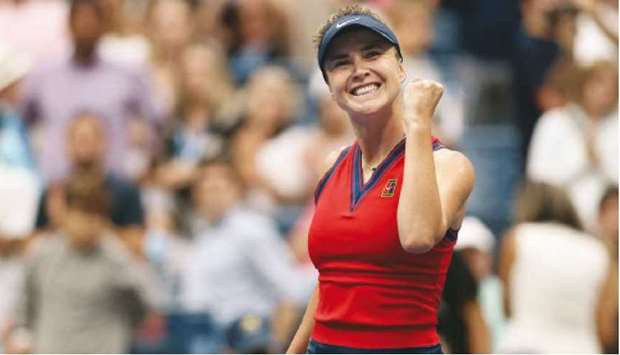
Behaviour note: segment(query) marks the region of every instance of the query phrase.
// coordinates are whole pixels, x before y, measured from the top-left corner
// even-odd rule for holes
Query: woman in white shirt
[[[598,333],[597,314],[604,303],[601,292],[609,271],[609,257],[603,244],[597,239],[581,231],[577,216],[566,194],[558,188],[542,183],[526,183],[516,201],[516,226],[511,229],[504,238],[500,258],[499,275],[504,287],[504,307],[509,320],[498,348],[499,352],[539,353],[556,352],[598,353],[602,350]]]

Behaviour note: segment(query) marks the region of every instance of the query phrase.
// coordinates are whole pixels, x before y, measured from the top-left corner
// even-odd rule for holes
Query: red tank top
[[[359,348],[403,348],[433,345],[440,343],[436,328],[439,304],[456,237],[456,231],[449,230],[443,240],[427,253],[414,255],[404,251],[399,240],[397,228],[397,210],[403,175],[405,143],[403,139],[390,153],[366,183],[362,183],[361,152],[357,143],[344,150],[336,162],[319,183],[315,196],[316,208],[309,233],[309,251],[312,261],[319,272],[319,297],[312,337],[316,341],[332,345]],[[442,144],[433,137],[433,150],[440,149]]]

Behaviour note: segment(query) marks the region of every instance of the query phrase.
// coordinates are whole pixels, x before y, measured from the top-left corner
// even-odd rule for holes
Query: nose
[[[364,78],[370,74],[366,61],[360,56],[358,55],[354,56],[352,63],[353,65],[352,79],[355,80],[359,80]]]

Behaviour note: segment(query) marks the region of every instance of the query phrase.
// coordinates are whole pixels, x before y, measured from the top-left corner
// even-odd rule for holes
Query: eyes
[[[370,59],[375,58],[381,55],[385,51],[382,51],[378,49],[371,49],[362,53],[364,58]]]
[[[344,55],[328,61],[327,65],[327,69],[331,70],[344,68],[352,64],[353,60],[353,55]],[[374,60],[378,58],[386,52],[386,50],[378,47],[372,47],[374,48],[365,49],[361,51],[361,58],[365,60]]]

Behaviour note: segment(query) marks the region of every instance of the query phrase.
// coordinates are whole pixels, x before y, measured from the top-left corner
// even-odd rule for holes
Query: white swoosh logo
[[[356,21],[360,19],[361,18],[358,17],[350,19],[338,24],[336,24],[336,28],[342,28],[340,27],[344,26],[349,23]]]

